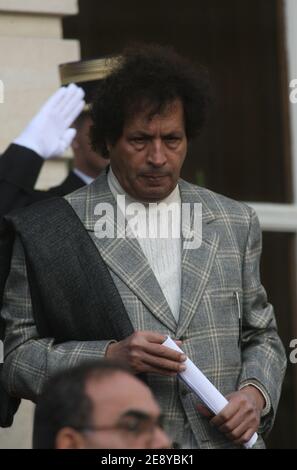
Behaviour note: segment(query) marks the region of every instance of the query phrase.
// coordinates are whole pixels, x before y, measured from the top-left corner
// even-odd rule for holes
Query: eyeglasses
[[[156,428],[163,429],[164,416],[163,418],[162,414],[157,420],[153,419],[149,416],[144,413],[138,411],[133,413],[125,414],[119,421],[113,425],[107,426],[92,426],[94,425],[86,426],[71,426],[76,430],[84,432],[118,431],[126,433],[131,436],[138,437],[146,435],[151,435],[155,432]]]

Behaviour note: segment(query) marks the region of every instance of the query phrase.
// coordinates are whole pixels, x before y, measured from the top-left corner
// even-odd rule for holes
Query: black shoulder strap
[[[120,340],[132,334],[134,330],[121,298],[108,269],[98,250],[71,205],[64,198],[52,198],[25,209],[16,215],[7,218],[13,225],[23,244],[26,256],[28,272],[36,322],[40,336],[53,336],[59,342],[75,339],[83,340],[108,339]]]

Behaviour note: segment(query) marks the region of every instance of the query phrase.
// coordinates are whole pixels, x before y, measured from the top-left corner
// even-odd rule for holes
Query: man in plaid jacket
[[[273,311],[259,277],[259,265],[261,250],[261,233],[256,214],[247,206],[186,182],[178,177],[186,155],[188,141],[195,137],[203,126],[208,102],[207,83],[203,70],[197,69],[170,49],[153,46],[127,49],[112,74],[103,81],[93,107],[92,141],[95,148],[110,159],[110,168],[90,185],[66,197],[107,266],[135,332],[119,342],[112,339],[57,342],[54,337],[40,337],[34,318],[25,255],[26,248],[20,238],[16,238],[10,274],[7,282],[1,314],[6,323],[5,356],[2,381],[11,395],[36,400],[46,379],[61,369],[93,358],[104,357],[124,360],[138,373],[146,373],[148,383],[163,409],[166,429],[174,440],[189,448],[232,448],[246,443],[256,431],[260,434],[256,447],[265,447],[261,435],[271,429],[277,408],[286,365],[284,350],[278,335]],[[219,415],[213,417],[193,393],[177,379],[178,372],[184,370],[185,356],[168,349],[162,343],[168,335],[172,336],[191,359],[230,401]],[[195,246],[190,246],[186,235],[195,220],[195,209],[202,206],[201,241]],[[158,230],[166,225],[156,203],[161,202],[172,210],[172,226],[176,234],[162,238]],[[113,217],[117,214],[117,229],[123,213],[130,230],[129,237],[115,229]],[[62,293],[68,283],[62,279],[58,287]],[[184,206],[190,207],[189,221],[183,210]],[[59,259],[55,259],[55,268],[59,273]],[[192,235],[199,237],[195,223]],[[84,306],[82,302],[80,315],[84,316]],[[148,220],[148,233],[143,231]]]

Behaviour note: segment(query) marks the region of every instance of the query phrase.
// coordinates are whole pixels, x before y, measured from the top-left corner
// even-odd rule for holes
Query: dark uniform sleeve
[[[0,158],[0,217],[14,210],[19,209],[39,201],[53,197],[62,197],[80,188],[85,184],[75,173],[71,171],[65,180],[58,186],[52,188],[47,191],[33,190],[44,161],[37,153],[25,147],[12,143]]]
[[[0,158],[0,216],[5,214],[15,209],[21,208],[29,204],[32,198],[33,189],[39,175],[44,160],[35,152],[25,147],[14,144],[11,144]]]

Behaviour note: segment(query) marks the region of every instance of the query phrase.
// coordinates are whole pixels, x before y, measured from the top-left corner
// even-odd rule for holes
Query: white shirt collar
[[[94,180],[95,179],[87,175],[78,169],[76,168],[74,168],[73,171],[84,183],[88,185],[92,183]]]

